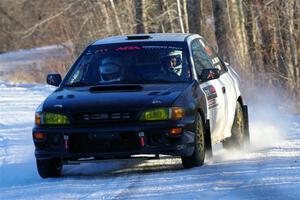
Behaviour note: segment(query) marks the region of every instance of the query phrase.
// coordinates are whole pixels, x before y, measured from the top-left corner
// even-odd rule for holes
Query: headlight
[[[183,118],[184,116],[184,108],[172,107],[170,108],[157,108],[149,110],[146,111],[141,114],[140,120],[143,121],[149,121],[166,120],[178,120]]]
[[[69,124],[69,119],[64,115],[52,113],[48,113],[44,112],[45,113],[36,113],[35,116],[35,123],[38,125],[60,125]]]

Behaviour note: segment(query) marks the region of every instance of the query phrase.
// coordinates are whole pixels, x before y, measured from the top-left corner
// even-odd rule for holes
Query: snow
[[[63,170],[63,177],[59,178],[42,179],[38,176],[35,165],[34,150],[31,133],[34,119],[34,110],[47,96],[54,88],[42,85],[25,84],[0,83],[0,199],[209,199],[300,199],[300,116],[283,116],[263,110],[261,114],[254,108],[250,109],[251,135],[252,145],[243,151],[229,151],[222,149],[221,145],[214,145],[214,157],[212,161],[206,161],[204,166],[191,169],[183,169],[179,158],[164,157],[160,160],[116,160],[65,166]]]
[[[21,72],[29,72],[33,69],[37,69],[39,70],[44,66],[46,62],[53,60],[60,61],[70,60],[70,53],[66,50],[72,46],[68,43],[64,45],[53,45],[36,48],[20,50],[19,51],[11,52],[0,53],[0,81],[8,81],[11,74],[16,72],[18,69]]]
[[[44,59],[49,57],[56,58],[63,58],[67,57],[67,53],[64,46],[60,45],[49,45],[51,46],[47,46],[29,49],[25,49],[13,52],[8,52],[0,54],[0,68],[4,65],[9,65],[11,66],[18,62],[18,65],[22,65],[21,61],[22,62],[33,62],[40,61]],[[68,43],[66,46],[69,47]]]

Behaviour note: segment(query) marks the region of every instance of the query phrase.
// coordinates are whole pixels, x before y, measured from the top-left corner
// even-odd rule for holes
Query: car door
[[[230,74],[224,62],[219,58],[219,62],[216,64],[219,65],[222,69],[226,69],[226,71],[220,76],[220,80],[224,83],[224,94],[226,109],[227,110],[226,115],[226,124],[224,130],[224,137],[230,137],[231,135],[231,129],[234,121],[236,106],[237,100],[238,98],[236,89],[235,84],[235,82],[233,78]],[[217,56],[217,54],[214,55]]]
[[[211,134],[213,143],[220,141],[224,138],[224,129],[226,125],[226,121],[227,109],[225,95],[223,94],[225,85],[220,79],[210,80],[205,82],[201,82],[200,85],[201,89],[205,92],[207,101],[207,111],[208,117],[210,121]],[[199,38],[192,41],[191,46],[192,55],[195,68],[196,72],[199,77],[203,69],[208,68],[216,68],[214,66],[210,49],[207,49],[205,45],[202,40]]]
[[[209,45],[205,44],[205,48],[210,52],[210,57],[212,61],[213,67],[219,69],[221,73],[220,72],[221,75],[219,79],[223,84],[222,91],[224,97],[225,107],[225,116],[224,121],[225,125],[223,133],[224,134],[223,138],[230,137],[231,135],[231,129],[234,119],[236,106],[237,98],[237,93],[235,90],[235,84],[233,79],[230,75],[227,68],[225,64],[220,58],[214,50]]]

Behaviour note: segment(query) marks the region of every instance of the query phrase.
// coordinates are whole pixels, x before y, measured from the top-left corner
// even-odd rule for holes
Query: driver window
[[[201,74],[203,69],[209,68],[213,68],[213,65],[210,58],[205,52],[202,45],[200,40],[198,39],[197,39],[193,41],[191,46],[192,50],[192,54],[195,67],[195,69],[197,73],[198,77]]]
[[[216,68],[220,70],[221,74],[225,73],[227,71],[225,66],[223,64],[221,60],[212,47],[208,45],[207,44],[205,41],[201,40],[200,39],[201,47],[205,52],[207,55],[209,59],[212,64],[212,68]]]

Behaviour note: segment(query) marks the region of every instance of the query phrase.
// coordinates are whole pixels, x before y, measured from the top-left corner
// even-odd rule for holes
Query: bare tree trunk
[[[130,1],[132,0],[126,0],[126,12],[128,16],[129,20],[128,18],[129,28],[129,33],[133,33],[137,30],[134,29],[136,29],[135,20],[135,14],[131,11],[134,10],[134,4],[135,2]]]
[[[230,62],[230,52],[232,52],[230,48],[230,45],[228,41],[230,38],[227,36],[229,35],[227,13],[226,3],[225,1],[213,0],[212,2],[213,6],[213,10],[215,26],[215,31],[216,39],[219,51],[218,51],[221,57],[225,60]]]
[[[297,64],[298,58],[297,59],[298,55],[297,52],[296,41],[294,35],[295,35],[294,30],[295,25],[294,18],[294,8],[296,4],[296,2],[295,0],[291,0],[288,5],[287,9],[288,21],[288,41],[290,45],[291,60],[293,71],[293,72],[295,83],[298,83],[299,81],[299,72],[297,69],[297,68],[298,62]],[[297,84],[296,85],[297,87]]]
[[[119,18],[117,14],[114,2],[114,0],[110,0],[110,3],[114,14],[115,18],[118,28],[119,31],[122,36],[124,33],[124,32],[120,24]]]
[[[20,22],[13,17],[8,14],[1,6],[0,9],[0,14],[4,15],[4,17],[2,15],[1,17],[4,22],[4,18],[8,18],[7,19],[13,23],[12,25],[14,26],[18,26],[22,28],[22,29],[26,29],[26,27]],[[7,46],[5,47],[4,45],[3,50],[5,50],[10,49],[11,45],[14,40],[13,41],[13,36],[10,34],[5,30],[4,31],[4,27],[1,27],[0,32],[1,30],[1,32],[4,36],[5,37],[11,38],[8,40],[12,42],[6,43]],[[18,46],[18,45],[15,41],[14,43],[14,46],[17,50]],[[5,22],[1,23],[4,24],[4,23]]]
[[[253,75],[254,73],[259,72],[259,67],[260,65],[257,59],[255,58],[257,57],[256,53],[255,42],[254,43],[255,37],[255,32],[253,20],[254,20],[253,6],[252,1],[248,1],[250,2],[245,3],[244,7],[245,19],[245,27],[247,35],[248,41],[248,49],[250,57],[250,61],[249,62],[251,70],[251,74]]]
[[[249,64],[250,60],[249,55],[247,38],[245,26],[245,18],[244,13],[241,2],[238,0],[225,0],[227,1],[214,0],[213,3],[215,24],[215,28],[216,38],[219,48],[219,52],[222,57],[227,60],[241,72],[243,72],[241,75],[249,74],[250,68]]]
[[[100,8],[100,11],[102,14],[103,19],[105,28],[106,28],[106,31],[108,35],[112,35],[113,33],[112,26],[112,22],[108,14],[108,12],[105,4],[100,2],[99,4]]]
[[[167,30],[173,33],[174,31],[174,29],[171,17],[169,12],[170,12],[168,4],[166,0],[162,0],[161,3],[163,12],[165,12],[167,17],[166,21],[168,22],[166,22],[167,26]]]
[[[182,18],[181,9],[180,0],[177,0],[177,11],[180,25],[180,29],[183,34],[185,32],[184,29]]]
[[[265,71],[263,59],[263,51],[260,44],[261,42],[258,25],[259,23],[256,22],[257,18],[257,13],[256,11],[255,2],[251,1],[248,1],[244,8],[244,12],[246,17],[246,22],[245,27],[247,31],[248,45],[248,49],[250,56],[251,60],[250,61],[252,75],[256,78],[251,80],[256,80],[256,83],[261,83],[264,81],[260,81],[264,78],[264,71]]]
[[[146,21],[145,10],[145,0],[135,0],[135,8],[136,12],[135,17],[136,29],[136,33],[144,33],[148,32],[147,29]]]
[[[182,2],[183,6],[183,17],[184,25],[184,29],[186,33],[189,33],[189,29],[188,18],[187,1],[188,0],[182,0],[183,4]]]
[[[293,14],[293,18],[295,19],[299,19],[294,21],[294,27],[295,45],[296,49],[295,50],[295,64],[297,73],[298,81],[297,85],[298,89],[299,97],[300,99],[300,77],[299,79],[300,73],[300,36],[299,38],[300,32],[300,3],[299,1],[295,1],[293,7],[294,12]],[[299,105],[300,107],[300,102]]]
[[[291,1],[283,1],[278,3],[276,8],[277,10],[276,14],[277,16],[277,21],[276,28],[278,28],[279,37],[279,47],[283,54],[279,56],[279,59],[283,61],[279,67],[285,67],[287,73],[285,74],[289,79],[289,81],[296,81],[295,72],[294,70],[295,68],[293,61],[293,49],[292,45],[294,45],[295,44],[293,38],[293,10],[291,6]]]
[[[230,0],[230,4],[226,6],[229,7],[230,12],[229,17],[230,15],[229,20],[231,27],[230,31],[233,37],[231,39],[232,42],[231,45],[235,52],[236,59],[235,64],[239,63],[241,70],[242,68],[244,73],[250,72],[249,71],[249,59],[250,61],[248,48],[247,37],[245,27],[245,18],[242,6],[242,3],[238,0]]]
[[[270,72],[270,71],[274,66],[273,67],[271,61],[272,55],[271,57],[272,52],[271,51],[272,37],[268,30],[269,23],[266,17],[266,13],[263,13],[263,5],[262,0],[255,0],[255,4],[256,20],[258,30],[260,37],[261,49],[263,52],[263,57],[264,71],[266,72]]]
[[[262,0],[255,0],[256,21],[259,38],[260,49],[262,52],[262,60],[265,74],[270,74],[270,77],[264,75],[263,79],[266,81],[264,84],[270,87],[285,87],[288,80],[287,73],[287,68],[285,65],[285,58],[282,45],[281,44],[281,37],[278,26],[279,25],[278,20],[278,13],[281,8],[276,9],[276,3],[279,3],[273,1],[264,3]]]
[[[188,10],[189,16],[188,21],[189,21],[188,25],[189,27],[189,31],[192,33],[196,33],[200,34],[202,30],[201,29],[201,17],[202,11],[201,4],[202,0],[188,0]]]
[[[276,64],[279,71],[281,75],[278,80],[279,80],[282,86],[283,82],[286,87],[291,81],[293,77],[293,70],[289,59],[288,58],[290,54],[290,48],[285,48],[285,46],[283,40],[283,32],[281,31],[283,28],[280,23],[282,16],[280,16],[280,9],[278,9],[279,5],[276,4],[272,6],[272,9],[274,13],[275,17],[275,23],[273,24],[274,30],[274,46],[276,59]]]

